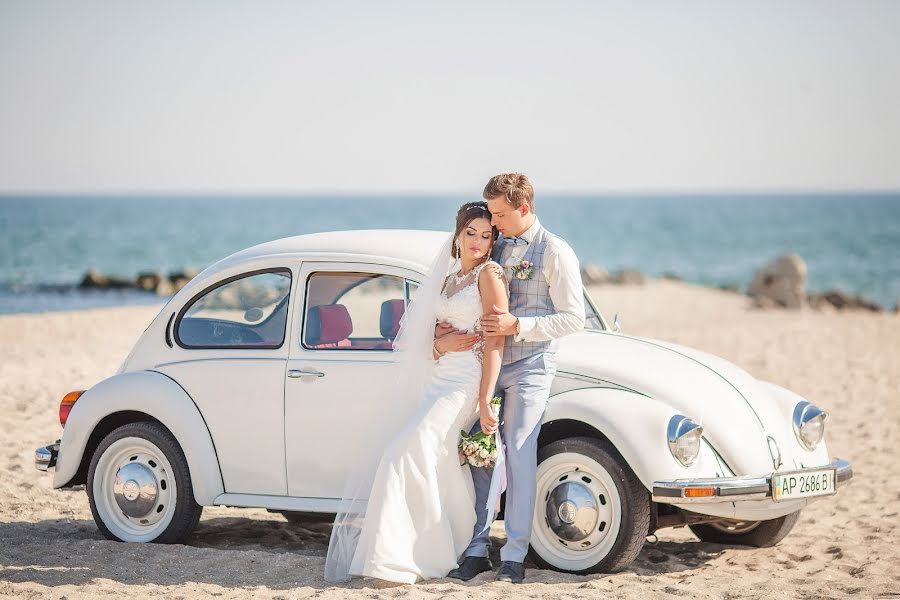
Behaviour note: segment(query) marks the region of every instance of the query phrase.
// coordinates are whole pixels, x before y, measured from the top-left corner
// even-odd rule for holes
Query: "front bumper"
[[[60,440],[57,440],[54,444],[39,448],[35,452],[35,466],[38,470],[45,471],[56,466],[60,444]]]
[[[681,479],[669,481],[654,481],[652,489],[652,500],[657,503],[676,504],[688,504],[734,502],[748,500],[761,500],[772,499],[772,474],[756,476],[692,479]],[[853,477],[852,467],[847,460],[836,459],[828,465],[807,468],[800,471],[813,471],[831,468],[835,468],[835,489],[846,483]],[[687,490],[708,490],[710,487],[714,490],[713,495],[694,497],[688,497]]]

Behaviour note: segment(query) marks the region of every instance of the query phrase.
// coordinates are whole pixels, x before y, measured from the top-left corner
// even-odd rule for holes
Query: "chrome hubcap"
[[[590,490],[584,485],[578,481],[568,481],[559,485],[552,490],[546,504],[546,515],[550,529],[560,538],[566,541],[573,542],[583,540],[593,532],[597,524],[599,515],[598,504]]]
[[[126,437],[113,442],[103,454],[97,464],[92,489],[98,517],[118,539],[131,542],[153,541],[172,521],[177,497],[177,484],[172,467],[163,452],[150,441],[140,437]]]
[[[531,545],[540,556],[553,566],[568,570],[578,570],[593,566],[607,554],[616,541],[621,522],[621,503],[614,480],[602,465],[590,457],[574,452],[555,454],[540,463],[537,475],[537,504],[535,508]]]
[[[151,470],[145,465],[133,462],[123,466],[116,474],[113,491],[116,503],[119,507],[128,517],[137,518],[147,515],[155,506],[159,493],[157,481]]]

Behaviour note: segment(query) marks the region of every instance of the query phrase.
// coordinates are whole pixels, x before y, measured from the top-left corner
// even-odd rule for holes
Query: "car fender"
[[[153,371],[137,371],[117,374],[96,384],[84,393],[73,406],[66,423],[60,445],[53,487],[60,488],[68,484],[77,473],[88,442],[97,425],[107,416],[123,411],[144,413],[159,421],[175,436],[187,459],[196,502],[202,505],[212,505],[215,498],[225,492],[217,455],[208,428],[199,410],[191,398],[179,384],[164,374]]]
[[[590,387],[563,392],[550,398],[544,418],[545,427],[550,421],[573,420],[587,424],[602,433],[615,447],[644,486],[650,491],[654,481],[696,477],[714,477],[722,474],[722,469],[711,446],[703,439],[697,460],[688,467],[681,465],[670,452],[667,440],[668,421],[678,412],[664,402],[632,391],[609,388]]]

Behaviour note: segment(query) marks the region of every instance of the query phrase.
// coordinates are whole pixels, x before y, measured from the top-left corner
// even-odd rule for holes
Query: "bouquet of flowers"
[[[461,438],[458,446],[461,460],[461,464],[469,464],[473,466],[491,468],[496,464],[498,453],[497,441],[495,434],[487,434],[480,431],[471,436],[461,429]],[[495,396],[490,402],[491,408],[494,412],[498,416],[501,402],[501,397]]]

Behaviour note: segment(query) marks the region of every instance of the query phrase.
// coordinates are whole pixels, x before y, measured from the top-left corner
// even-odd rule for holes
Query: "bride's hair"
[[[466,229],[471,222],[479,218],[484,218],[491,222],[491,215],[486,201],[476,201],[463,204],[458,211],[456,217],[456,226],[454,234],[454,243],[451,249],[451,256],[454,258],[459,258],[459,251],[455,243],[462,231]],[[497,229],[492,224],[491,250],[499,234]],[[488,259],[490,256],[490,249],[487,254]]]

